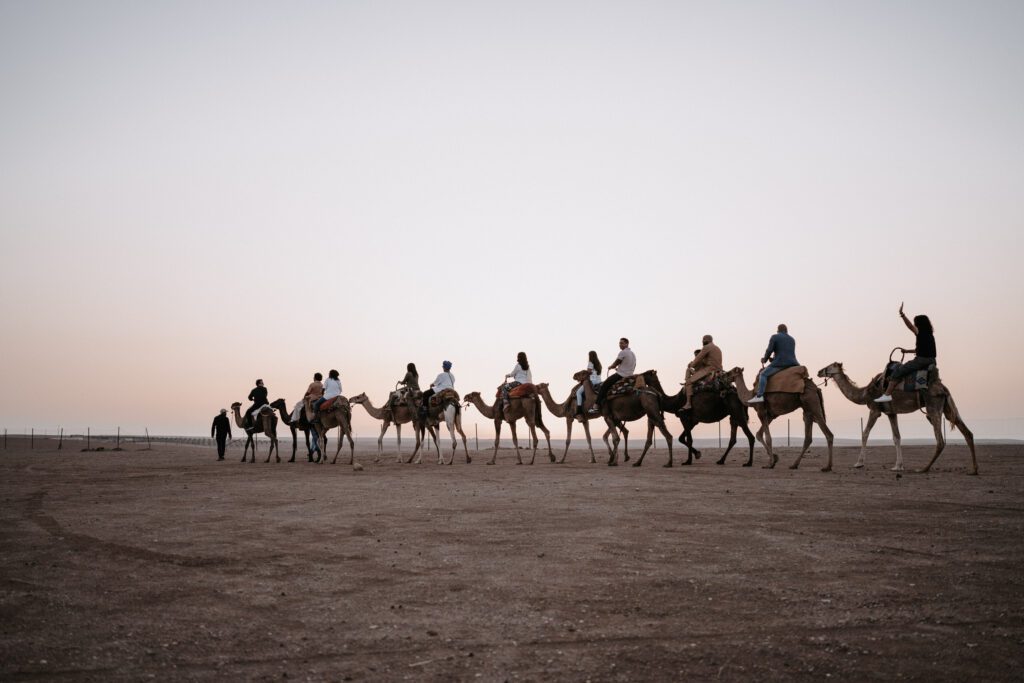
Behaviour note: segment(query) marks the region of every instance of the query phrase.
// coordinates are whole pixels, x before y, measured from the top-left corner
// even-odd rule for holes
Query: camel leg
[[[647,424],[647,437],[640,457],[633,465],[634,467],[638,467],[642,466],[642,463],[646,454],[653,442],[654,424],[652,419],[648,417]]]
[[[557,461],[551,447],[550,436],[550,432],[543,424],[539,424],[540,428],[545,436],[546,443],[548,451],[549,461],[553,463]]]
[[[960,417],[954,406],[947,399],[943,409],[948,422],[961,432],[968,446],[971,457],[971,466],[968,470],[968,475],[977,475],[978,471],[973,434]],[[923,471],[928,471],[934,462],[934,458]]]
[[[680,442],[687,447],[687,460],[680,464],[683,466],[688,466],[693,464],[693,450],[692,446],[693,440],[691,429],[686,423],[682,424],[684,430],[682,434],[678,437]]]
[[[293,439],[293,446],[291,459],[287,462],[294,463],[296,458],[297,448],[297,428],[293,425],[289,425]]]
[[[382,456],[383,450],[383,439],[389,424],[388,420],[384,420],[378,437],[377,447],[377,453],[374,462],[379,463]]]
[[[458,433],[462,440],[467,465],[473,462],[469,454],[468,449],[467,439],[461,424],[461,413],[457,413],[455,419],[455,426]]]
[[[898,422],[898,416],[894,413],[888,415],[891,427],[893,440],[896,452],[896,464],[890,469],[893,471],[904,471],[903,458],[901,444],[901,437]]]
[[[945,446],[945,439],[942,433],[941,419],[942,411],[936,411],[928,410],[928,421],[932,424],[936,440],[936,449],[930,461],[927,466],[918,471],[921,473],[927,473],[938,458]]]
[[[730,437],[725,451],[716,464],[722,465],[724,464],[729,453],[736,443],[738,427],[734,421],[730,420]]]
[[[561,458],[558,462],[560,464],[564,463],[567,454],[570,446],[572,430],[574,420],[571,416],[566,418],[567,436],[566,435],[565,449]]]
[[[617,453],[620,439],[616,430],[614,421],[610,418],[606,417],[607,430],[604,436],[606,444],[609,450],[609,455],[608,466],[617,466]],[[608,443],[609,434],[611,438],[611,444]]]
[[[591,435],[589,428],[589,419],[584,419],[583,423],[583,427],[589,450],[590,454],[590,464],[596,464],[596,459],[592,444],[592,440]]]
[[[796,459],[790,467],[790,469],[798,469],[800,462],[808,450],[812,442],[812,438],[813,424],[811,415],[806,409],[803,414],[804,427],[805,437],[801,451]]]
[[[396,428],[397,448],[397,462],[401,462],[401,424],[397,422],[395,424]]]
[[[518,465],[522,465],[524,464],[522,459],[520,453],[517,435],[516,425],[516,421],[514,420],[510,422],[510,430],[512,435],[512,439],[517,461],[516,464]]]
[[[536,424],[528,419],[526,421],[529,436],[532,448],[532,452],[531,459],[529,463],[532,466],[535,462],[536,451],[539,445],[539,439],[536,432]]]
[[[868,441],[869,435],[881,413],[876,410],[870,410],[868,420],[862,433],[862,442],[859,457],[853,468],[862,468],[865,466],[866,446]]]
[[[446,412],[446,422],[452,441],[452,452],[448,463],[449,465],[453,464],[455,455],[457,451],[457,442],[456,429],[458,412],[457,414],[457,408],[449,407],[450,413]],[[444,464],[443,457],[441,464]]]
[[[348,464],[351,466],[354,464],[354,443],[353,439],[351,435],[351,430],[347,433],[343,434],[344,438],[346,436],[349,443],[350,451],[350,459]]]
[[[778,462],[778,457],[774,454],[772,446],[772,440],[769,427],[770,423],[763,423],[758,433],[760,435],[762,444],[764,445],[769,456],[769,464],[763,467],[766,469],[773,469]]]
[[[663,418],[656,423],[656,425],[666,441],[669,454],[668,460],[664,467],[673,467],[673,440],[671,435]]]
[[[754,447],[755,439],[753,433],[750,431],[749,426],[746,420],[739,422],[739,425],[748,439],[749,449],[748,461],[742,466],[747,467],[751,467],[753,463]]]
[[[495,464],[497,454],[499,446],[500,438],[500,433],[502,421],[501,418],[495,419],[495,434],[494,451],[491,460],[486,464],[491,465]]]

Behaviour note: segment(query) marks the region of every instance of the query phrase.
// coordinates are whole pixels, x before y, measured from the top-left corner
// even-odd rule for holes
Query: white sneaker
[[[875,402],[881,403],[890,402],[893,400],[891,395],[882,394],[883,395],[873,400]]]
[[[747,401],[748,404],[752,404],[763,403],[765,399],[761,396],[756,396]]]

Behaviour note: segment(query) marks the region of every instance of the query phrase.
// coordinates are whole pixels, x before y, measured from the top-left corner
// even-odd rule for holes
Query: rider
[[[717,372],[723,372],[722,352],[718,346],[714,344],[712,335],[704,335],[702,339],[703,347],[698,352],[692,361],[687,366],[686,378],[684,386],[686,399],[681,411],[690,409],[695,384],[700,380],[710,376]]]
[[[595,351],[591,350],[588,355],[588,363],[586,369],[589,373],[588,381],[592,384],[594,390],[599,391],[601,384],[601,378],[602,366]],[[584,415],[583,406],[585,395],[585,387],[582,383],[576,392],[576,403],[577,407],[576,412],[577,416],[582,418]]]
[[[395,406],[403,392],[407,395],[410,409],[415,409],[414,397],[420,390],[418,380],[418,373],[414,363],[410,362],[407,366],[407,371],[403,379],[397,383],[404,388],[391,393],[391,404]]]
[[[513,388],[519,386],[524,383],[532,383],[532,373],[529,368],[529,363],[525,352],[520,351],[517,355],[517,362],[513,369],[506,375],[504,379],[512,378],[513,381],[504,383],[501,388],[501,393],[503,404],[507,408],[509,404],[509,391]]]
[[[322,404],[331,399],[342,395],[342,387],[339,372],[335,369],[330,369],[328,377],[325,383],[323,395],[313,403],[314,417]]]
[[[629,339],[624,337],[619,340],[620,351],[615,361],[608,368],[615,371],[610,377],[601,384],[595,404],[590,412],[600,412],[603,402],[609,391],[614,385],[623,379],[634,376],[636,364],[636,356],[629,347]]]
[[[429,401],[430,397],[440,392],[445,389],[454,389],[455,378],[450,371],[452,364],[449,360],[444,360],[442,364],[443,371],[436,378],[427,391],[423,392],[422,400],[422,404],[420,408],[420,415],[425,416],[428,411]]]
[[[247,410],[247,417],[251,422],[261,407],[269,404],[268,397],[268,391],[262,379],[257,379],[255,383],[256,385],[251,391],[247,399],[253,402],[252,406]]]
[[[903,310],[903,303],[901,303],[899,314],[904,323],[916,337],[916,344],[914,349],[899,349],[905,353],[912,352],[916,355],[910,362],[901,365],[892,372],[887,386],[882,396],[876,398],[874,402],[888,402],[893,400],[891,395],[899,380],[921,369],[925,369],[936,363],[936,345],[932,325],[927,315],[916,315],[911,323]]]
[[[788,334],[788,327],[784,324],[778,324],[777,333],[771,337],[764,356],[761,360],[762,368],[760,379],[756,396],[749,400],[748,404],[764,403],[764,395],[769,377],[786,368],[799,365],[795,355],[795,339]],[[764,367],[771,360],[769,365]]]

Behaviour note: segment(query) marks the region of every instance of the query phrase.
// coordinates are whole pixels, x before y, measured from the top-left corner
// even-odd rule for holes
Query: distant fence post
[[[5,428],[4,431],[4,437],[3,446],[6,451],[7,447],[7,428]]]
[[[62,450],[63,434],[63,427],[61,427],[60,430],[58,449],[58,450]]]
[[[87,451],[91,449],[91,428],[87,428]]]
[[[34,450],[34,428],[31,429],[30,444],[30,450]]]
[[[860,420],[860,432],[862,440],[862,444],[863,443],[864,423],[863,417],[861,417]]]
[[[474,426],[476,450],[479,451],[479,445],[478,428],[478,424],[475,423]]]
[[[145,430],[147,441],[147,445],[149,447],[147,448],[151,450],[151,443],[150,436],[148,430],[148,426]]]
[[[120,448],[119,444],[120,440],[120,428],[118,425],[117,430],[117,435],[115,448]]]
[[[790,429],[790,421],[791,420],[787,419],[787,446],[788,448],[791,444],[790,439],[791,434]]]
[[[718,427],[718,447],[720,448],[722,447],[721,428],[721,423],[720,421],[717,423]]]

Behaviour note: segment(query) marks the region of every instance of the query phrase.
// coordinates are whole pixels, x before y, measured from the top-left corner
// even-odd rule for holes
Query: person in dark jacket
[[[265,386],[262,379],[256,379],[256,385],[248,396],[248,400],[252,401],[252,406],[248,409],[247,414],[248,422],[252,422],[255,418],[256,414],[263,405],[269,405],[268,395],[268,391]]]
[[[761,361],[763,367],[761,372],[760,379],[756,396],[749,400],[747,404],[763,403],[765,391],[769,377],[786,368],[799,365],[795,355],[795,340],[788,333],[788,327],[784,324],[778,324],[777,333],[770,338],[769,344]],[[769,363],[765,368],[764,363]]]
[[[876,398],[874,402],[888,402],[893,400],[891,394],[901,379],[919,370],[925,369],[936,363],[936,344],[932,325],[927,315],[916,315],[912,323],[905,314],[901,303],[899,314],[904,323],[916,338],[916,344],[914,349],[901,349],[904,353],[913,352],[916,356],[909,362],[901,365],[893,371],[888,384],[882,396]]]
[[[227,409],[221,409],[219,414],[213,420],[211,428],[211,437],[216,439],[218,454],[218,460],[225,460],[226,441],[231,438],[231,427],[230,422],[227,416]]]

